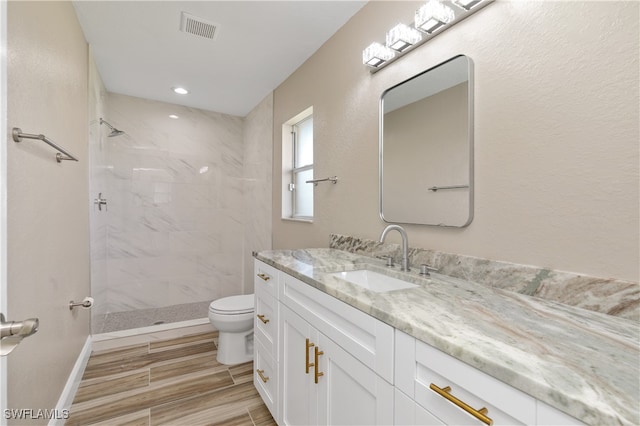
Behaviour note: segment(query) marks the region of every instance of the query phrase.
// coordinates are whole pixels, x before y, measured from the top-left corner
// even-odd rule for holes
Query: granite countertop
[[[407,273],[385,267],[382,260],[333,249],[307,249],[303,250],[270,250],[256,254],[256,258],[366,313],[584,422],[592,425],[640,424],[640,328],[637,322],[561,304],[504,290],[496,289],[434,273],[428,278],[421,277],[415,270]],[[417,288],[381,293],[375,293],[328,274],[332,272],[360,269],[364,266],[419,284]]]

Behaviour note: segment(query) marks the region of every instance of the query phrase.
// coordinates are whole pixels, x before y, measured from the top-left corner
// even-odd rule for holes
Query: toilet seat
[[[209,312],[224,315],[233,315],[250,313],[254,311],[254,296],[252,293],[247,295],[241,295],[225,297],[211,302],[209,308]]]

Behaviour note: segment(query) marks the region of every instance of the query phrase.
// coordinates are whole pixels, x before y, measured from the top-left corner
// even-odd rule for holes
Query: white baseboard
[[[49,422],[49,426],[64,426],[66,419],[63,417],[67,417],[62,413],[69,413],[73,401],[91,354],[92,348],[92,336],[89,335],[82,349],[70,374],[66,384],[58,401],[55,412],[59,415],[54,416]]]

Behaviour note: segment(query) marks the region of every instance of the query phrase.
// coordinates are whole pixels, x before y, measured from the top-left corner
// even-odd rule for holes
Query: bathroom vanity
[[[255,261],[255,294],[256,298],[254,384],[278,424],[639,424],[639,372],[638,327],[634,322],[435,274],[429,277],[385,267],[383,261],[334,249],[312,249],[304,250],[276,250],[257,253]],[[407,288],[365,287],[359,275],[341,273],[362,270],[374,276],[411,284]]]

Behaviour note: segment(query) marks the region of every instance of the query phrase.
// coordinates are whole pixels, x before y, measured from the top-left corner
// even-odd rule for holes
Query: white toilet
[[[221,298],[210,303],[208,316],[211,323],[219,332],[217,355],[218,362],[227,365],[237,364],[247,362],[253,360],[253,335],[254,313],[254,294],[242,295]]]

